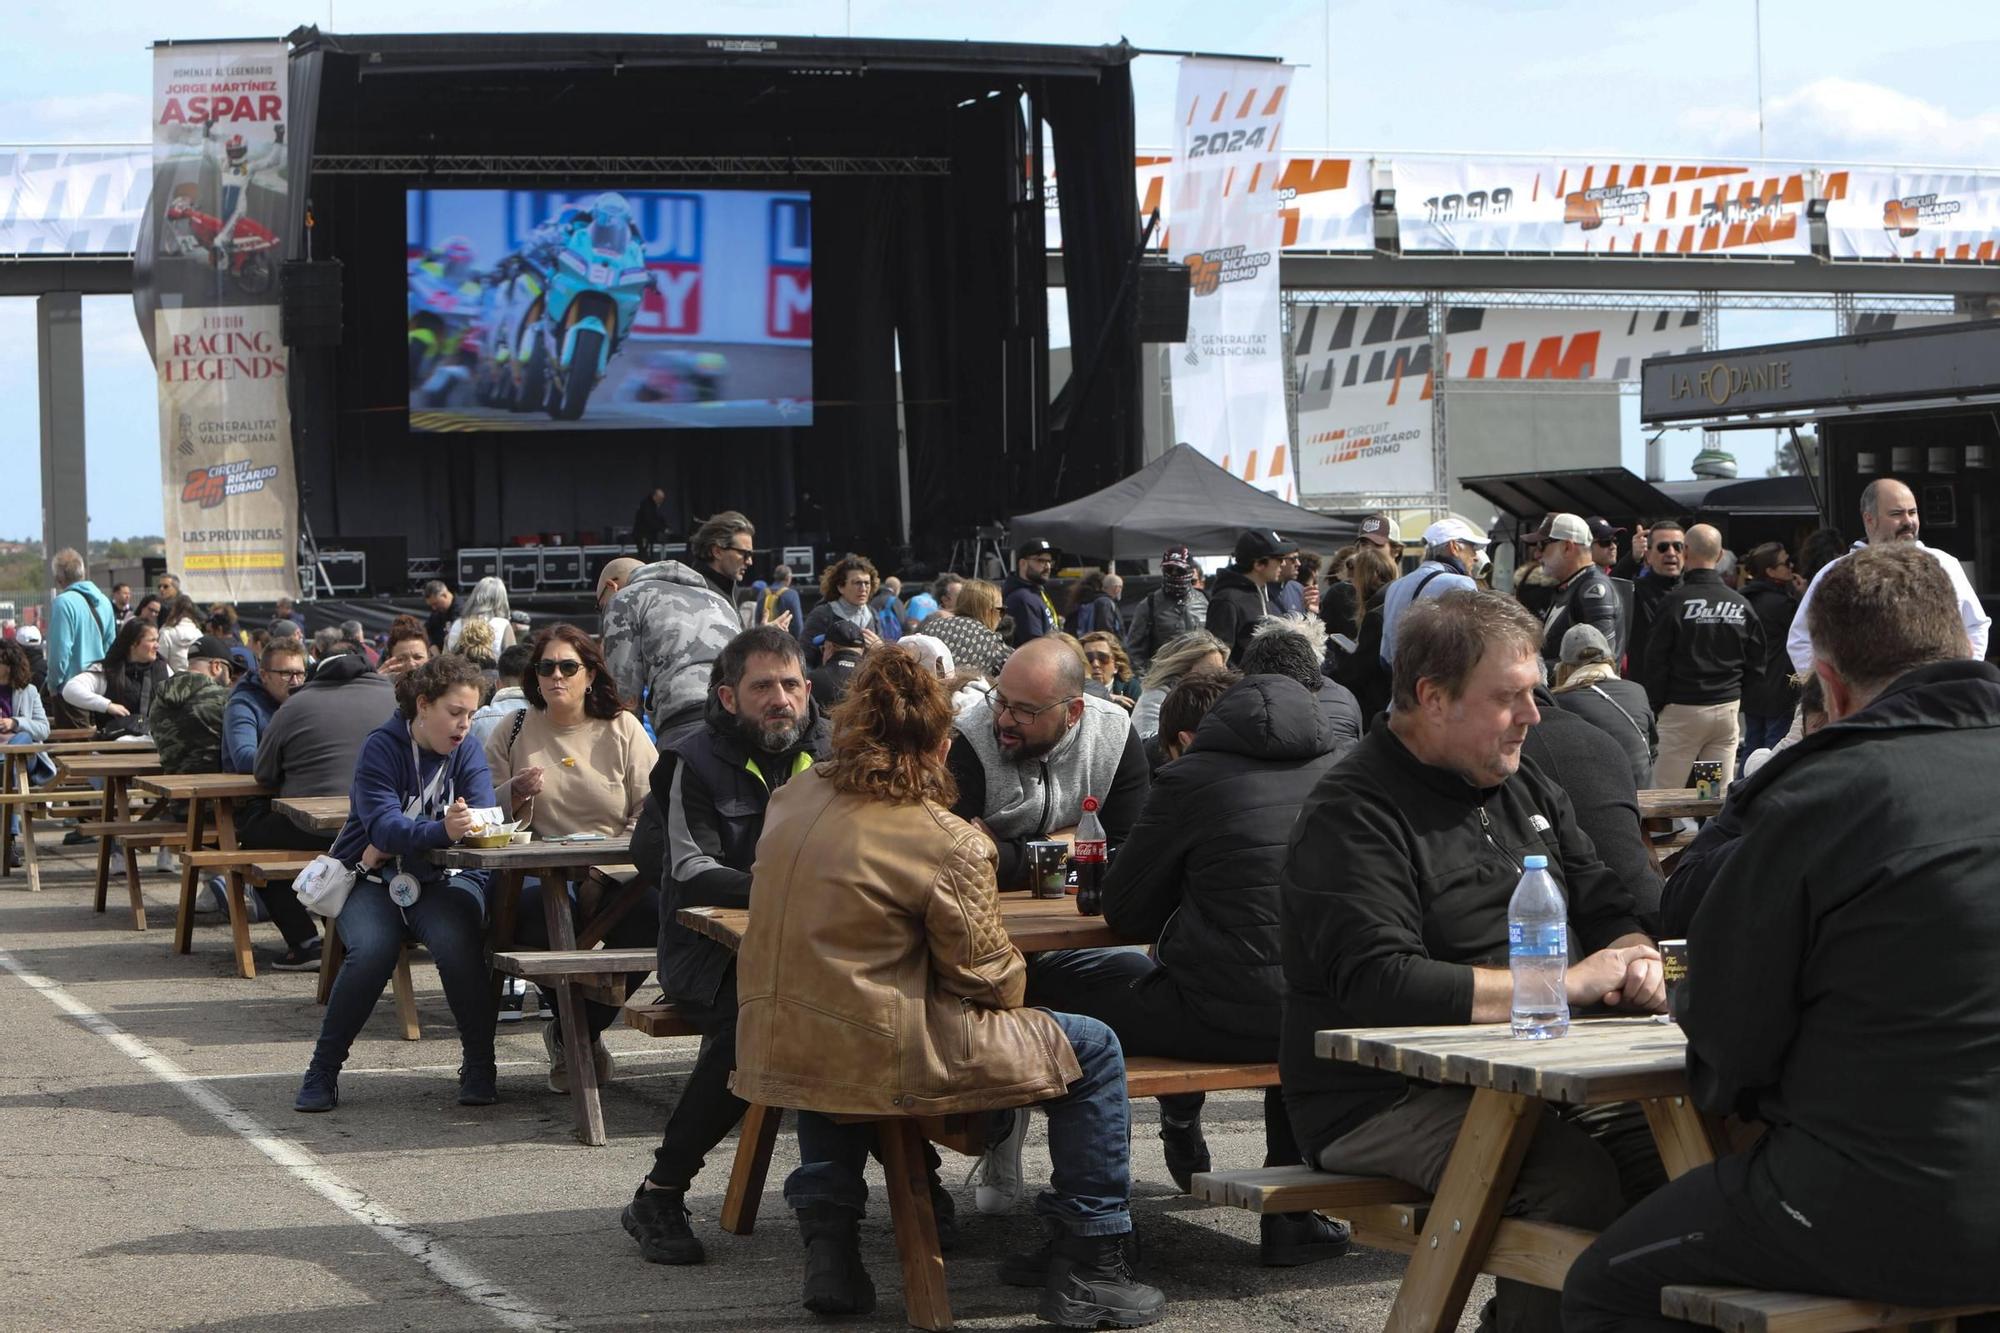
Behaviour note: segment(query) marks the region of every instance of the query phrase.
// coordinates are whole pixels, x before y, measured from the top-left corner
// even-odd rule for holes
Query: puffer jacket
[[[758,1104],[858,1115],[962,1113],[1017,1105],[1060,1095],[1082,1072],[1062,1031],[1045,1011],[1024,1007],[1026,966],[999,916],[993,844],[969,824],[933,802],[897,804],[841,792],[817,767],[784,784],[770,799],[753,875],[750,921],[739,954],[736,1095]]]
[[[1233,567],[1222,571],[1211,581],[1207,594],[1209,602],[1205,628],[1230,648],[1229,665],[1237,665],[1257,626],[1265,617],[1277,613],[1267,591],[1242,571]]]
[[[613,599],[602,618],[605,658],[621,694],[631,703],[645,702],[656,737],[702,716],[712,662],[741,628],[735,608],[700,572],[678,561],[666,560],[639,568]]]
[[[1337,727],[1318,698],[1287,677],[1256,674],[1236,685],[1205,715],[1186,754],[1160,768],[1135,826],[1105,879],[1102,902],[1107,926],[1130,939],[1158,939],[1157,958],[1180,989],[1190,1011],[1210,1025],[1276,1049],[1283,991],[1278,880],[1297,813],[1321,776],[1358,738],[1358,726]]]
[[[171,774],[222,772],[221,744],[224,713],[230,697],[230,688],[200,672],[187,672],[168,678],[153,695],[147,720],[149,734],[154,738],[162,771]]]
[[[1757,682],[1745,684],[1742,696],[1742,711],[1748,715],[1789,717],[1795,712],[1801,689],[1793,684],[1794,668],[1789,655],[1788,640],[1801,600],[1785,587],[1763,578],[1750,578],[1745,583],[1741,592],[1763,629],[1766,652],[1763,671]]]

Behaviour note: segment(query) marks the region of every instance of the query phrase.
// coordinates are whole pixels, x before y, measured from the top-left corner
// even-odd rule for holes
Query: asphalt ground
[[[609,1144],[592,1150],[573,1141],[568,1097],[547,1092],[540,1020],[500,1025],[500,1104],[482,1109],[455,1105],[457,1040],[434,970],[420,954],[415,967],[423,1040],[402,1041],[386,994],[344,1069],[336,1112],[308,1117],[290,1109],[320,1021],[313,974],[234,975],[224,923],[198,925],[191,956],[173,954],[174,876],[145,875],[151,930],[132,932],[117,883],[106,915],[90,911],[92,847],[61,848],[54,833],[41,837],[45,891],[30,895],[19,873],[0,881],[0,1277],[0,1330],[432,1330],[672,1328],[691,1331],[814,1328],[826,1323],[800,1308],[801,1246],[778,1189],[797,1156],[790,1130],[781,1135],[755,1235],[731,1237],[716,1228],[734,1139],[713,1155],[689,1200],[709,1261],[701,1267],[648,1266],[617,1222],[695,1056],[695,1039],[652,1040],[618,1026],[607,1035],[621,1067],[603,1097]],[[1163,1330],[1373,1330],[1382,1327],[1405,1261],[1371,1250],[1296,1270],[1259,1267],[1254,1216],[1200,1204],[1176,1192],[1160,1159],[1153,1103],[1133,1105],[1134,1211],[1144,1250],[1143,1274],[1170,1297]],[[1034,1293],[997,1283],[998,1259],[1041,1239],[1030,1213],[982,1218],[973,1209],[970,1160],[946,1153],[945,1180],[957,1198],[963,1241],[946,1262],[954,1313],[963,1329],[1035,1329]],[[1263,1157],[1259,1094],[1212,1095],[1204,1118],[1216,1168],[1256,1167]],[[899,1276],[877,1173],[863,1250],[881,1297],[874,1316],[838,1321],[847,1328],[902,1328]],[[1025,1154],[1030,1184],[1047,1177],[1045,1123],[1037,1117]],[[273,926],[252,927],[261,962],[282,947]]]

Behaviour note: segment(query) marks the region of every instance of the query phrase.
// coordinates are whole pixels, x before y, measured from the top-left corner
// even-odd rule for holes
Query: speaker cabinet
[[[1148,258],[1142,261],[1137,273],[1136,316],[1139,340],[1143,343],[1179,343],[1185,341],[1188,328],[1191,293],[1190,274],[1186,266],[1166,259]]]
[[[342,338],[342,264],[336,260],[321,261],[288,261],[282,264],[280,294],[282,338],[287,345],[297,347],[336,347]]]

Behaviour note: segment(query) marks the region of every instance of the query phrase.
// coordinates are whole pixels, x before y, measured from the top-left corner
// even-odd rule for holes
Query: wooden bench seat
[[[1269,1088],[1280,1085],[1278,1066],[1274,1063],[1215,1064],[1162,1057],[1128,1056],[1125,1063],[1129,1097],[1134,1099],[1185,1093]]]
[[[1301,1165],[1261,1169],[1196,1173],[1191,1179],[1190,1194],[1214,1204],[1242,1208],[1262,1215],[1326,1210],[1336,1212],[1344,1208],[1384,1204],[1427,1204],[1429,1196],[1409,1184],[1389,1178],[1333,1174]]]
[[[1850,1330],[1897,1329],[1954,1330],[1958,1316],[1991,1313],[2000,1307],[1988,1306],[1924,1309],[1845,1299],[1717,1287],[1675,1286],[1661,1290],[1661,1314],[1730,1333],[1846,1333]]]
[[[190,851],[184,848],[175,854],[184,867],[190,866],[196,869],[246,869],[254,864],[269,867],[286,866],[301,868],[323,853],[317,851],[262,849],[240,849],[233,851],[210,848]]]
[[[81,822],[76,825],[75,831],[89,838],[113,837],[136,846],[178,846],[186,843],[186,831],[184,825],[156,820],[130,819],[121,821],[96,820]]]
[[[627,1027],[654,1038],[693,1036],[701,1035],[697,1029],[682,1018],[672,1004],[662,1001],[649,1005],[627,1005],[623,1011],[623,1019]]]
[[[270,849],[190,849],[183,845],[174,852],[182,867],[175,939],[176,953],[191,954],[196,899],[201,885],[201,871],[220,871],[224,874],[233,945],[240,977],[251,979],[257,974],[250,940],[248,910],[243,896],[248,874],[255,868],[269,877],[272,872],[297,871],[321,854],[313,851]]]

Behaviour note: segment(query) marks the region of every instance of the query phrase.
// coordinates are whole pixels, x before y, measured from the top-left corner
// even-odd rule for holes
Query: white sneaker
[[[593,1063],[597,1082],[601,1088],[614,1078],[617,1066],[613,1056],[600,1035],[593,1039],[592,1048]]]
[[[568,1094],[569,1082],[565,1056],[561,1043],[558,1024],[550,1023],[543,1030],[542,1038],[549,1065],[546,1084],[549,1091],[561,1094]]]
[[[1003,1138],[989,1147],[976,1164],[973,1175],[975,1183],[975,1205],[978,1212],[988,1215],[1005,1214],[1017,1208],[1024,1195],[1021,1159],[1030,1115],[1026,1107],[1012,1111],[1013,1122]]]

